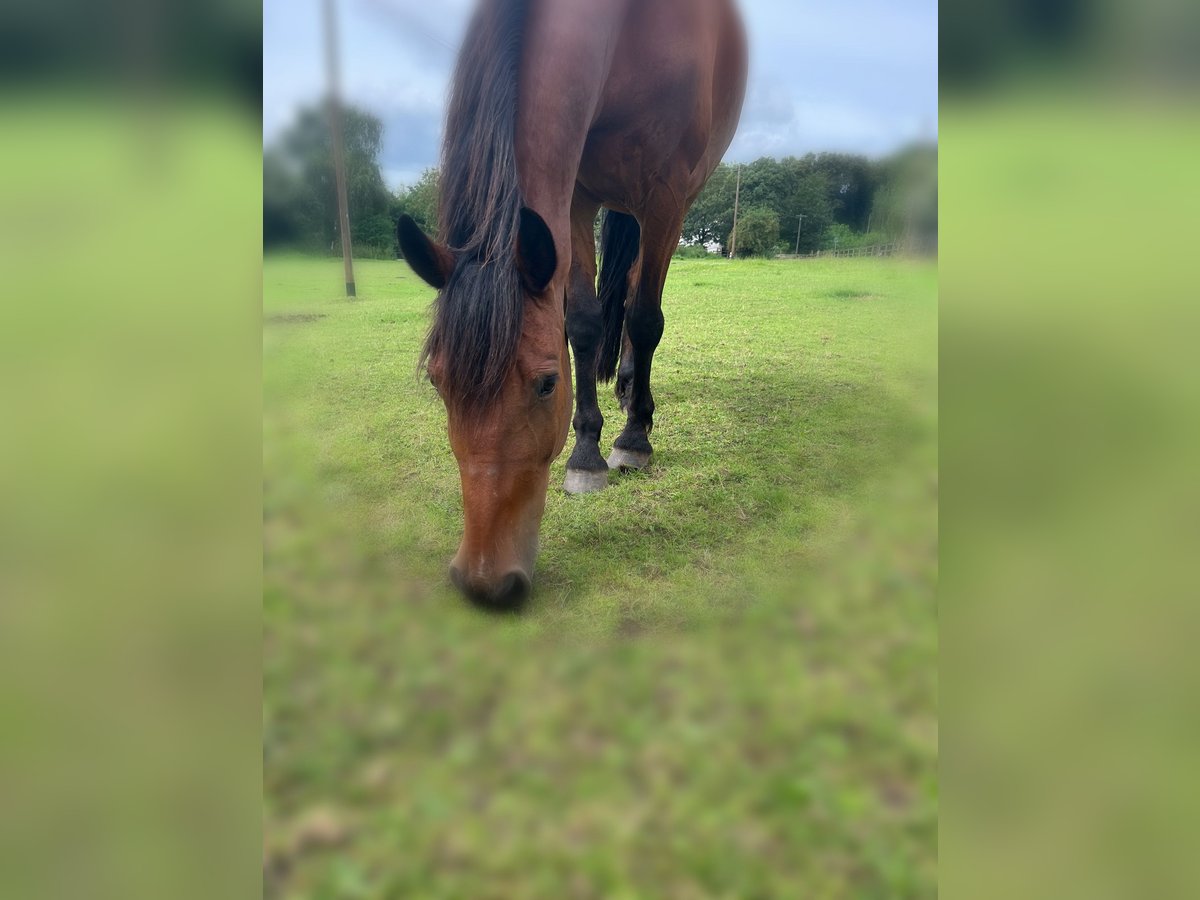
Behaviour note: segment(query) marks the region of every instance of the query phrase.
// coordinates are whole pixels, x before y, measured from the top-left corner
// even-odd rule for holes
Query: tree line
[[[721,163],[685,217],[682,238],[687,244],[719,245],[723,255],[730,251],[736,195],[738,210],[736,249],[738,256],[771,256],[781,253],[810,253],[822,250],[886,243],[916,236],[915,231],[936,235],[936,146],[915,145],[879,162],[858,154],[816,153],[780,159],[764,157],[744,165]]]
[[[681,253],[698,256],[713,250],[728,256],[733,229],[735,193],[738,207],[736,246],[738,256],[769,256],[904,241],[919,250],[936,251],[937,219],[937,145],[916,143],[880,161],[846,153],[814,153],[777,160],[766,156],[743,166],[721,163],[688,213],[683,224]],[[318,107],[303,108],[290,128],[264,149],[263,194],[263,249],[287,248],[320,253],[341,252],[330,134],[326,112]],[[432,234],[437,230],[437,170],[430,168],[413,184],[392,192],[385,186],[378,163],[384,129],[380,119],[364,111],[348,106],[342,112],[351,236],[356,257],[392,258],[396,255],[395,222],[406,213]]]

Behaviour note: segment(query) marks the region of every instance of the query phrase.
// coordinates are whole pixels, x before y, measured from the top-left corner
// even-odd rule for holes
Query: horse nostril
[[[522,603],[528,598],[531,591],[531,583],[529,578],[522,572],[518,570],[509,573],[502,582],[493,598],[494,604],[504,607],[514,607]]]

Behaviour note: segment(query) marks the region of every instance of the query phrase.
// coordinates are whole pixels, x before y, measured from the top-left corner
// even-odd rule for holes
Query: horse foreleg
[[[575,370],[575,412],[573,423],[576,439],[575,447],[568,461],[564,489],[571,494],[587,493],[603,489],[608,484],[608,466],[599,450],[599,440],[603,425],[603,417],[598,406],[596,384],[596,357],[602,330],[601,306],[596,293],[596,274],[594,224],[597,207],[579,202],[578,197],[572,209],[572,261],[567,290],[567,334],[573,351]]]

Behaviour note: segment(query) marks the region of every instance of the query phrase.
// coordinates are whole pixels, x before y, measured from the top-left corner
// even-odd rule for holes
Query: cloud
[[[387,182],[393,189],[400,185],[386,174],[390,171],[419,174],[423,169],[436,163],[438,149],[440,145],[442,120],[440,111],[435,112],[396,110],[381,115],[386,137],[380,161]],[[407,184],[416,179],[406,178]],[[431,157],[430,148],[434,151]]]
[[[745,161],[764,155],[780,156],[832,149],[883,155],[937,126],[937,0],[847,0],[835,5],[793,0],[746,0],[742,5],[751,47],[751,70],[741,124],[726,159]],[[344,93],[347,100],[379,114],[386,126],[382,166],[392,187],[437,161],[442,120],[454,56],[473,5],[471,0],[440,0],[435,4],[401,0],[349,0],[340,4]],[[315,102],[325,90],[317,5],[264,0],[264,139],[270,139],[287,125],[301,104]]]

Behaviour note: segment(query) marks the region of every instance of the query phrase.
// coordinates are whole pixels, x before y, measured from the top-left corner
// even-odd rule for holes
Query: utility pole
[[[334,0],[323,0],[325,50],[328,84],[328,112],[330,121],[338,207],[338,218],[343,258],[346,295],[351,298],[356,296],[352,257],[350,225],[348,211],[341,110],[339,99],[339,71],[336,22]]]
[[[735,191],[735,202],[733,220],[730,242],[730,248],[729,259],[735,258],[736,250],[736,233],[738,214],[738,207],[740,195],[740,164],[738,164],[737,171],[737,177]]]
[[[798,224],[796,241],[795,254],[797,256],[799,255],[799,251],[800,233],[801,229],[802,221],[805,216],[804,214],[798,214]]]

